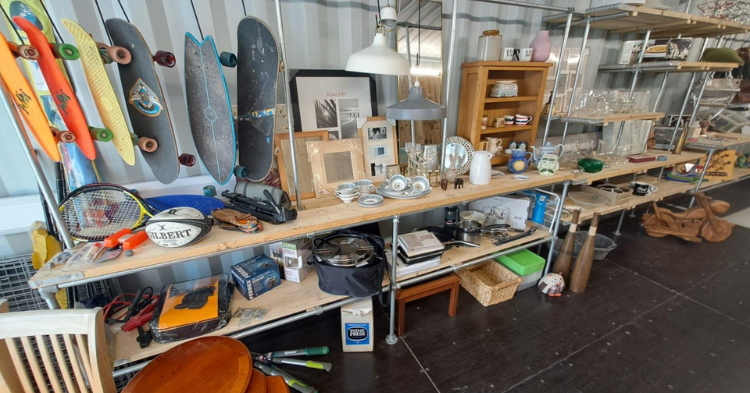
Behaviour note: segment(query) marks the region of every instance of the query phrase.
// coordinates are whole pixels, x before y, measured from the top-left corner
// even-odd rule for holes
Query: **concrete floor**
[[[587,292],[582,295],[566,292],[559,298],[548,298],[532,288],[519,293],[511,300],[486,309],[462,288],[456,318],[447,317],[448,293],[439,294],[407,305],[406,334],[394,345],[385,344],[388,326],[387,313],[375,307],[375,351],[371,353],[342,353],[339,312],[330,312],[244,339],[251,351],[258,352],[327,345],[332,353],[318,359],[335,364],[331,373],[285,365],[280,367],[323,392],[661,392],[749,392],[750,388],[750,259],[746,252],[750,230],[739,225],[726,242],[693,244],[674,238],[657,239],[646,236],[639,225],[642,208],[635,218],[626,217],[622,236],[615,238],[618,246],[606,259],[595,263]],[[712,197],[733,203],[730,212],[739,223],[748,227],[750,182],[742,182],[709,193]],[[617,222],[616,217],[603,222],[599,232],[611,237]]]

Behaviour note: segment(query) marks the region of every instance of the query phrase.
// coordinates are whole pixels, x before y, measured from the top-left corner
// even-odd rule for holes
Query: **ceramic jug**
[[[531,152],[527,152],[524,150],[516,149],[511,151],[511,157],[508,163],[508,168],[510,172],[514,174],[518,174],[522,173],[527,169],[530,157],[531,159]]]
[[[532,161],[537,164],[544,155],[549,154],[555,155],[559,158],[564,154],[565,150],[564,145],[560,144],[553,146],[550,142],[546,142],[543,146],[540,147],[538,153],[536,147],[531,146],[532,152]],[[559,148],[559,153],[557,152]]]
[[[491,179],[491,157],[494,155],[487,151],[475,151],[472,158],[470,170],[470,175],[469,179],[470,183],[477,185],[486,185],[490,183]]]
[[[502,140],[503,139],[499,138],[488,137],[487,140],[489,154],[490,153],[493,155],[497,154],[497,152],[502,151]]]
[[[545,176],[550,176],[554,175],[559,168],[559,157],[554,154],[543,154],[537,163],[537,166],[539,174]]]

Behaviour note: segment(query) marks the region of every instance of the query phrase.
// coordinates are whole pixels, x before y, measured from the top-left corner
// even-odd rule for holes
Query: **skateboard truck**
[[[230,200],[228,207],[239,211],[243,213],[248,213],[255,216],[259,219],[277,225],[297,218],[297,211],[291,207],[291,202],[286,192],[278,188],[260,184],[256,184],[242,181],[238,181],[235,191],[240,191],[243,193],[230,192],[226,190],[222,192],[222,196]]]

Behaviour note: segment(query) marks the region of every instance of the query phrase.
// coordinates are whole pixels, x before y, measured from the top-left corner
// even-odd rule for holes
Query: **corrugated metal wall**
[[[377,9],[376,0],[282,0],[289,67],[293,69],[343,69],[350,54],[370,44],[375,25],[374,18]],[[157,67],[167,99],[180,151],[196,153],[190,135],[185,98],[183,58],[184,33],[188,31],[199,36],[198,26],[189,0],[120,0],[127,15],[140,29],[152,50],[161,49],[173,51],[179,62],[173,70]],[[451,97],[449,103],[449,135],[455,134],[460,86],[460,63],[476,60],[477,39],[483,30],[498,29],[503,36],[503,46],[526,47],[539,29],[546,28],[541,19],[549,12],[480,2],[459,1],[455,51],[456,63],[452,71]],[[245,13],[241,0],[193,0],[203,34],[214,36],[219,50],[237,50],[236,26]],[[589,42],[590,54],[583,88],[629,87],[629,75],[597,74],[597,65],[613,61],[622,41],[638,36],[607,35],[604,31],[592,30]],[[0,197],[36,194],[37,188],[29,168],[14,137],[9,137],[0,147],[4,165],[0,168]],[[48,0],[50,10],[56,23],[63,17],[77,20],[98,40],[104,40],[106,36],[93,0]],[[154,180],[150,170],[140,157],[134,168],[124,165],[112,147],[99,145],[101,154],[97,164],[104,179],[116,183],[129,183]],[[198,274],[206,274],[251,255],[250,251],[213,259],[213,264],[200,261],[140,275],[134,279],[144,278],[153,285]],[[90,124],[101,125],[85,83],[80,65],[69,61],[68,66]],[[678,109],[689,79],[687,75],[671,76],[661,110]],[[276,14],[273,0],[245,0],[246,14],[262,18],[276,31]],[[379,109],[382,114],[387,106],[396,102],[396,78],[377,76]],[[29,251],[24,235],[0,236],[0,254],[8,255]],[[125,17],[117,0],[99,0],[104,18]],[[589,0],[538,0],[536,3],[575,8],[582,12],[589,6]],[[451,26],[452,1],[445,1],[443,9],[443,48],[447,48]],[[646,75],[639,84],[639,90],[658,88],[662,75]],[[225,69],[232,101],[236,95],[236,70]],[[569,42],[570,47],[580,47],[583,28],[573,28]],[[207,174],[200,164],[192,168],[182,168],[181,177]],[[120,90],[116,67],[110,66],[108,70],[116,90]],[[553,45],[560,46],[562,30],[553,30],[551,34]],[[673,10],[684,10],[677,0],[664,0]],[[64,40],[72,41],[66,30],[59,25]],[[557,123],[551,130],[558,135],[563,127]],[[443,50],[443,68],[447,67],[447,50]],[[570,132],[582,132],[584,127],[574,126]],[[694,48],[700,47],[700,40],[695,40]],[[7,33],[4,22],[0,30]],[[0,124],[8,120],[0,117]]]

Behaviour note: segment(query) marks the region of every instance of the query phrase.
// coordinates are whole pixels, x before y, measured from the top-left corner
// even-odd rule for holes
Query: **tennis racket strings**
[[[114,187],[84,187],[66,198],[60,206],[63,220],[73,237],[83,240],[94,241],[99,241],[123,229],[128,228],[134,229],[142,225],[152,214],[138,197],[125,190]]]

